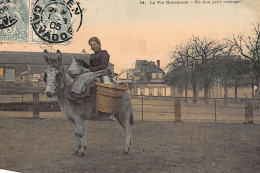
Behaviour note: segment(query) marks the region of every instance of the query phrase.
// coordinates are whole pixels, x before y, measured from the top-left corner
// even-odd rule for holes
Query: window
[[[4,76],[4,68],[0,68],[0,78],[3,78]]]
[[[162,96],[166,96],[166,88],[162,88]]]
[[[172,88],[168,87],[166,89],[166,96],[170,96],[171,94],[171,89]]]
[[[11,68],[6,68],[5,71],[4,75],[5,73],[5,81],[15,81],[15,69]]]
[[[133,75],[131,73],[127,73],[127,79],[133,79]]]
[[[39,82],[41,78],[41,75],[39,74],[33,74],[33,77],[31,81],[34,82]]]
[[[152,79],[156,79],[157,78],[156,73],[152,73]]]
[[[140,91],[141,91],[141,95],[145,95],[145,88],[141,88]]]
[[[159,79],[163,79],[163,73],[158,73],[158,77]]]
[[[158,88],[158,96],[162,96],[163,95],[162,91],[163,93],[162,88]]]
[[[158,89],[156,88],[154,88],[154,96],[158,96]]]
[[[149,88],[145,88],[145,95],[148,96],[149,94]]]
[[[154,89],[153,88],[149,88],[149,95],[152,96],[154,95]]]

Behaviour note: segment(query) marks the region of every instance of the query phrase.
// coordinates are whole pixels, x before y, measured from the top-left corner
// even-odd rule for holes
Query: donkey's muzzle
[[[46,97],[50,97],[49,98],[54,96],[54,92],[49,91],[45,91],[45,94],[48,96]]]

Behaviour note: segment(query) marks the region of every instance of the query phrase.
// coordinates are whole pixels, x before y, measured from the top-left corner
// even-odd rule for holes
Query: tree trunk
[[[204,85],[204,104],[209,104],[208,100],[209,96],[209,92],[208,94],[209,88],[209,84],[208,83]]]
[[[193,92],[193,103],[197,103],[197,97],[196,84],[192,84]]]
[[[257,81],[257,91],[259,91],[260,90],[259,86],[260,88],[260,83],[258,79]]]
[[[237,80],[235,80],[235,102],[237,102],[237,94],[238,84]]]
[[[187,89],[188,91],[188,86],[186,85],[188,85],[186,80],[185,85],[185,102],[187,102],[188,93]]]
[[[183,97],[183,87],[177,87],[178,97]]]
[[[253,99],[255,97],[254,90],[254,84],[251,84],[252,96]]]
[[[259,79],[260,76],[258,74],[256,77],[256,90],[259,91],[260,90],[259,86],[260,88],[260,77]],[[258,72],[259,72],[259,71],[258,70]]]
[[[224,103],[227,104],[228,104],[228,88],[226,84],[224,84]]]

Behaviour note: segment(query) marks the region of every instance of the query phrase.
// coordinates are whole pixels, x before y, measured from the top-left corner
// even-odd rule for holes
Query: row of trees
[[[209,90],[214,80],[218,80],[224,88],[224,94],[225,102],[227,99],[227,88],[233,86],[235,87],[235,99],[237,99],[237,88],[240,86],[251,85],[252,89],[252,97],[254,93],[254,87],[256,86],[259,92],[260,70],[260,22],[255,25],[253,25],[253,30],[252,34],[248,36],[240,35],[235,35],[230,39],[224,39],[221,43],[207,38],[201,38],[194,36],[186,43],[181,45],[176,46],[172,56],[173,62],[169,64],[170,69],[167,75],[168,82],[176,87],[185,89],[185,96],[187,99],[187,91],[189,86],[191,86],[193,93],[193,102],[197,103],[197,88],[203,88],[204,92],[205,103],[208,102],[207,98],[209,98]]]

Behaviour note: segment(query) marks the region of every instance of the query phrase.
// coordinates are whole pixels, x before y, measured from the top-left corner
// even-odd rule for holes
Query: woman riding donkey
[[[93,91],[92,90],[95,86],[96,78],[103,77],[103,82],[106,83],[112,84],[109,79],[108,75],[107,74],[107,70],[110,56],[106,50],[101,50],[101,43],[100,41],[97,37],[93,37],[89,39],[89,44],[94,52],[90,57],[90,64],[87,64],[84,59],[78,59],[80,58],[75,59],[77,63],[86,68],[85,73],[80,74],[77,74],[77,76],[72,86],[71,91],[71,95],[72,99],[70,100],[75,100],[75,98],[83,98],[91,95]],[[73,67],[72,70],[70,71],[73,71]]]
[[[62,113],[66,116],[72,126],[77,143],[74,153],[79,156],[84,156],[87,147],[86,144],[86,120],[92,119],[95,111],[95,106],[96,96],[93,94],[88,97],[83,97],[85,93],[81,95],[81,91],[84,91],[83,88],[87,89],[95,79],[96,77],[101,76],[107,67],[108,66],[109,56],[107,52],[101,50],[100,45],[100,41],[96,38],[92,38],[88,41],[95,53],[91,55],[90,61],[90,65],[86,65],[83,60],[76,60],[88,68],[87,73],[84,67],[79,68],[80,75],[74,80],[73,78],[75,74],[72,70],[69,75],[63,68],[62,55],[58,49],[56,58],[52,57],[48,54],[47,50],[44,51],[43,55],[46,62],[48,66],[44,74],[44,80],[46,83],[46,88],[45,93],[49,98],[56,96]],[[124,128],[125,134],[125,142],[123,150],[123,154],[127,154],[129,151],[131,143],[131,127],[134,122],[131,99],[128,92],[124,92],[117,99],[117,105],[116,109],[113,113],[114,116],[122,127]],[[75,101],[70,100],[72,91],[80,98]],[[104,116],[105,117],[112,115],[112,113],[106,113],[108,114],[100,114],[100,117]],[[81,65],[77,65],[74,69],[76,69]],[[77,64],[75,58],[74,60],[75,64]]]

